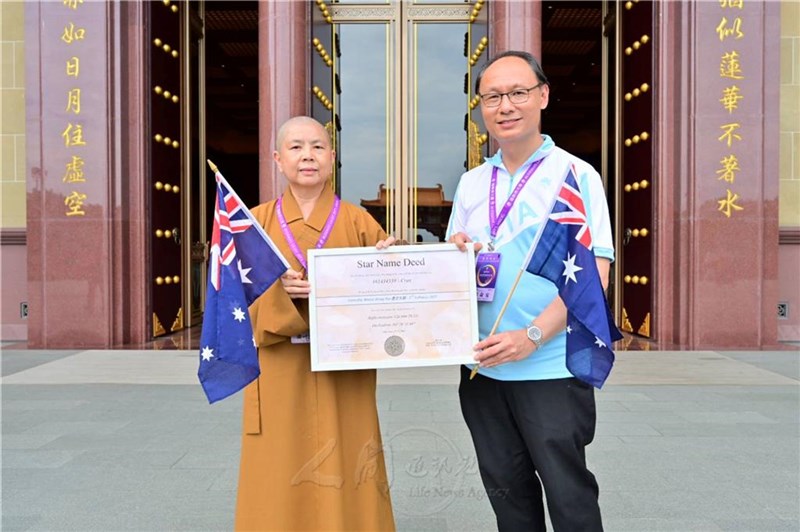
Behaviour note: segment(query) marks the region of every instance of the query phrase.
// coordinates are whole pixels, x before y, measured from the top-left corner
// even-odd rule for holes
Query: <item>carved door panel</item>
[[[161,0],[148,2],[149,64],[146,91],[150,97],[149,114],[146,121],[145,138],[149,145],[148,177],[150,188],[150,247],[151,297],[153,336],[159,336],[182,329],[184,322],[182,278],[184,270],[182,247],[183,230],[182,215],[183,194],[181,121],[183,104],[181,27],[182,11],[186,7],[183,2]]]
[[[652,175],[654,155],[653,118],[654,92],[658,87],[653,87],[655,47],[658,43],[654,33],[654,3],[646,0],[619,2],[617,9],[619,23],[620,47],[618,55],[621,74],[619,89],[622,95],[620,106],[621,124],[617,141],[620,147],[621,225],[621,241],[619,247],[619,266],[622,270],[620,287],[622,304],[621,329],[650,338],[653,324],[653,236],[652,232],[654,184],[660,177]]]

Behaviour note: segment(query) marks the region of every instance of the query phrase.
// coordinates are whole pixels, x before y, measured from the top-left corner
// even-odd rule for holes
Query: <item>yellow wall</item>
[[[800,226],[800,3],[796,0],[783,0],[781,6],[781,48],[780,52],[781,66],[780,110],[780,189],[779,218],[781,226]]]
[[[25,117],[24,78],[25,70],[23,40],[24,19],[22,2],[0,1],[0,47],[1,51],[0,92],[0,213],[0,228],[20,228],[26,226],[26,212],[25,177],[26,173],[25,154]]]

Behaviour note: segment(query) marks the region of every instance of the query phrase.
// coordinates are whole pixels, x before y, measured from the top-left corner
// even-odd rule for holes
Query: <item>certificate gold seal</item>
[[[386,339],[384,346],[385,351],[388,355],[393,356],[398,356],[404,353],[405,347],[405,342],[400,336],[394,335]]]

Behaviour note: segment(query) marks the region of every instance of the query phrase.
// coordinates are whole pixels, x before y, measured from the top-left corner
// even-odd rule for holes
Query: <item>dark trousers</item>
[[[593,387],[573,378],[536,381],[499,381],[479,375],[469,381],[470,370],[462,365],[459,393],[463,415],[471,433],[484,486],[495,513],[499,531],[546,531],[542,492],[542,484],[554,530],[566,532],[603,531],[598,500],[598,487],[594,476],[586,467],[585,448],[594,438],[596,415]]]

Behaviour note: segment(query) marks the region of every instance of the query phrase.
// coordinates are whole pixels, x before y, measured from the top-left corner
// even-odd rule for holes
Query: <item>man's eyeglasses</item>
[[[509,92],[503,93],[489,93],[484,95],[480,95],[481,102],[486,107],[498,107],[501,103],[503,96],[507,96],[509,100],[512,104],[521,104],[526,102],[529,97],[529,92],[543,85],[543,81],[534,86],[526,89],[515,89]]]

